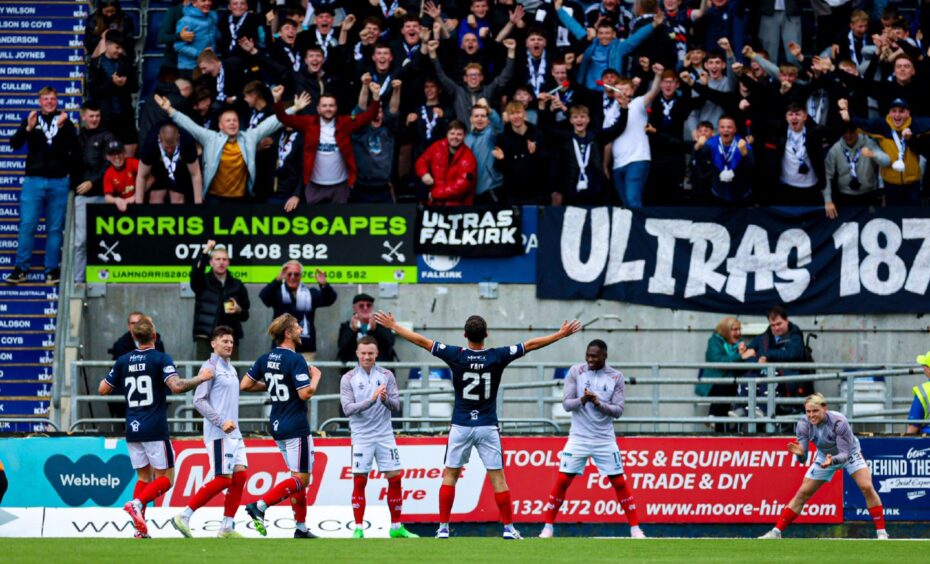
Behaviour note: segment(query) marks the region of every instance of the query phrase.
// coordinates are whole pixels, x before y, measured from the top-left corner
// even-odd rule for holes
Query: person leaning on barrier
[[[906,434],[926,434],[930,433],[930,352],[923,355],[919,355],[916,360],[922,366],[924,374],[928,379],[913,388],[914,398],[908,416],[908,420],[924,420],[924,425],[908,424]]]
[[[755,351],[747,346],[742,339],[741,322],[734,317],[723,317],[708,340],[704,362],[723,363],[731,363],[744,361],[755,356]],[[735,396],[737,392],[737,383],[716,383],[712,384],[700,383],[695,387],[695,393],[700,396],[717,397]],[[700,373],[700,378],[735,378],[742,375],[745,371],[706,368]],[[709,416],[720,417],[727,416],[731,408],[731,403],[711,403],[709,412]],[[715,432],[724,432],[729,430],[727,425],[722,423],[715,423]]]
[[[315,272],[315,278],[319,288],[314,288],[302,283],[303,267],[299,261],[292,260],[285,263],[277,277],[261,290],[259,297],[266,306],[272,308],[274,317],[277,318],[284,314],[294,315],[301,328],[300,340],[296,345],[296,352],[300,353],[308,363],[314,361],[316,356],[316,335],[314,318],[317,309],[331,305],[338,299],[335,290],[327,282],[325,273],[317,268]]]
[[[248,292],[243,283],[228,271],[229,255],[225,248],[216,246],[215,240],[209,240],[202,254],[198,256],[192,267],[190,278],[190,286],[196,297],[194,311],[193,334],[196,358],[200,360],[209,358],[212,353],[210,342],[214,328],[219,325],[227,325],[233,328],[236,345],[232,356],[232,360],[238,360],[239,342],[243,337],[242,323],[248,320],[250,304]],[[208,264],[212,268],[208,274],[206,270]]]

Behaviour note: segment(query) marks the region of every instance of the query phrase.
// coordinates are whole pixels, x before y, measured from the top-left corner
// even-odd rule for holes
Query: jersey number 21
[[[485,373],[465,372],[463,376],[464,385],[462,397],[467,400],[477,401],[490,398],[491,382],[491,377],[490,373]],[[476,387],[480,393],[482,382],[483,384],[483,396],[479,393],[475,393]]]

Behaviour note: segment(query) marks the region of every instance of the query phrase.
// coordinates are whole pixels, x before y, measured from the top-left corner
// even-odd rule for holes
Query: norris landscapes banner
[[[568,208],[547,208],[540,221],[536,297],[550,299],[607,299],[668,308],[751,314],[762,313],[775,304],[785,304],[792,314],[930,312],[927,290],[930,283],[930,210],[920,208],[846,209],[834,220],[825,219],[823,210],[807,211],[779,208],[740,210],[655,208],[636,212],[617,208]]]
[[[300,208],[289,214],[274,205],[234,205],[200,206],[192,205],[130,206],[124,214],[111,204],[88,205],[87,278],[88,283],[159,283],[188,281],[192,265],[209,239],[225,247],[230,257],[230,270],[245,283],[266,283],[274,279],[287,260],[299,260],[304,266],[305,280],[312,281],[316,267],[322,269],[331,283],[379,283],[384,282],[417,283],[414,237],[416,217],[416,206],[380,205],[321,206]]]

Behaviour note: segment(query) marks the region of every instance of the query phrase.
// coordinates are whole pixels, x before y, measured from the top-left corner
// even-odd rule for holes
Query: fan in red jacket
[[[378,112],[380,93],[377,84],[372,83],[372,101],[364,112],[354,116],[337,115],[337,102],[335,96],[326,92],[320,96],[317,107],[318,115],[287,115],[283,105],[279,103],[274,106],[275,115],[281,123],[302,133],[304,138],[304,159],[303,178],[304,194],[296,193],[285,203],[285,210],[290,213],[303,199],[307,204],[329,203],[347,203],[350,189],[356,182],[357,168],[351,139],[351,135],[371,122]]]
[[[426,186],[430,187],[429,204],[439,206],[451,206],[472,205],[475,196],[476,184],[477,161],[473,153],[464,143],[465,133],[465,124],[455,119],[448,126],[446,138],[432,144],[416,161],[416,173]]]

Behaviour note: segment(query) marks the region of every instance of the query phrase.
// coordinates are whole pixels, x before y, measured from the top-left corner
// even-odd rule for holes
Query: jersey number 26
[[[284,375],[279,373],[269,373],[265,372],[264,378],[268,388],[268,392],[273,402],[279,401],[281,402],[285,402],[289,400],[289,390],[287,386],[283,381]]]

